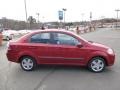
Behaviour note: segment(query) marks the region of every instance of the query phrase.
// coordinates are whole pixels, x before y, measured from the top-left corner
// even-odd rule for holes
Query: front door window
[[[61,33],[54,33],[54,42],[55,40],[56,44],[63,45],[70,45],[74,46],[78,44],[79,42],[77,39],[69,35]]]

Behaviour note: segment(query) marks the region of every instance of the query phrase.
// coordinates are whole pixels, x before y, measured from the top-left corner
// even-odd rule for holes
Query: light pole
[[[120,10],[118,9],[115,10],[117,14],[116,26],[117,29],[118,23],[118,13]]]
[[[45,23],[44,19],[45,17],[43,15],[42,20],[43,18],[42,23],[42,30],[46,29],[45,28]]]
[[[26,4],[26,0],[24,0],[25,10],[26,22],[26,28],[28,28],[27,25],[27,9]]]
[[[26,21],[27,23],[27,9],[26,4],[26,0],[24,0],[25,9]]]
[[[38,20],[38,24],[39,22],[39,15],[41,14],[37,13],[36,13]]]
[[[65,12],[68,10],[65,8],[61,9],[64,11],[64,28],[65,26]]]
[[[82,19],[82,23],[81,23],[84,28],[85,28],[85,26],[84,15],[86,14],[82,13],[81,15]]]
[[[90,12],[90,22],[92,22],[92,12]]]
[[[104,22],[105,16],[101,16],[101,25],[102,29],[104,26]]]
[[[90,12],[90,31],[92,31],[92,26],[93,28],[92,23],[92,12]]]

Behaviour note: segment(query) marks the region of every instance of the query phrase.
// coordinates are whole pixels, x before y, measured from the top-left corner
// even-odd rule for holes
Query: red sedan
[[[75,34],[64,30],[42,30],[38,31],[32,32],[22,37],[18,40],[14,42],[9,42],[7,52],[7,56],[8,60],[13,62],[20,63],[21,66],[23,70],[30,71],[34,69],[39,64],[46,64],[65,65],[74,65],[87,66],[89,69],[90,70],[94,72],[100,72],[104,70],[106,66],[110,66],[113,65],[115,60],[115,56],[114,51],[110,48],[104,45],[92,42],[90,42]]]

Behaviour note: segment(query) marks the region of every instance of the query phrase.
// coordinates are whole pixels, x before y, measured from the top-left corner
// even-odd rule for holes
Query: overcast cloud
[[[26,0],[27,4],[27,8],[28,16],[32,16],[36,18],[38,18],[37,17],[36,13],[40,13],[40,21],[58,21],[58,10],[62,10],[60,9],[65,8],[67,9],[66,14],[66,21],[74,21],[89,20],[90,14],[91,11],[93,14],[93,19],[99,19],[104,17],[109,18],[115,18],[116,16],[115,8],[116,9],[120,9],[120,0]],[[25,20],[25,13],[24,4],[24,0],[0,0],[0,18],[5,17],[12,19],[23,20]]]

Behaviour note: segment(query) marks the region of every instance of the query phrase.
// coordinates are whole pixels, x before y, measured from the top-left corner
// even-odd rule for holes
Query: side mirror
[[[93,41],[89,41],[87,42],[93,43]]]
[[[80,48],[84,46],[80,43],[78,43],[77,46],[78,47]]]

